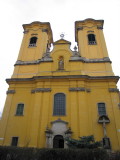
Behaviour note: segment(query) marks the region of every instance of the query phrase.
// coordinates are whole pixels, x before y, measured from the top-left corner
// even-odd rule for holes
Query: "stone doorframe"
[[[53,140],[56,135],[60,135],[64,137],[62,138],[71,137],[72,133],[71,129],[69,128],[68,127],[68,122],[64,121],[60,119],[57,120],[51,122],[51,126],[52,124],[51,128],[49,128],[47,127],[45,132],[46,134],[46,148],[53,148]],[[66,144],[64,140],[64,148],[68,148],[67,144]]]

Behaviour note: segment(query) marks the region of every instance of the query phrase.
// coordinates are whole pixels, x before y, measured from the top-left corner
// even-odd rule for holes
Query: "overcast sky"
[[[33,21],[50,22],[53,33],[53,37],[54,41],[58,40],[60,38],[60,34],[63,33],[65,34],[65,39],[72,42],[72,50],[75,44],[74,32],[74,22],[79,20],[83,20],[87,18],[100,19],[104,19],[104,33],[108,51],[110,59],[112,60],[112,64],[113,70],[115,74],[120,76],[120,22],[120,0],[0,0],[0,36],[1,34],[0,43],[0,67],[1,71],[0,82],[0,113],[4,106],[5,101],[6,97],[6,93],[8,86],[5,81],[6,78],[10,78],[13,72],[15,62],[16,62],[20,47],[23,35],[23,31],[22,24],[32,23]],[[118,88],[120,88],[120,81],[118,84]]]

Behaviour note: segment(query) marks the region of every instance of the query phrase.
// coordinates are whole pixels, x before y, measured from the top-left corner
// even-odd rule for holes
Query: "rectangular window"
[[[65,104],[66,100],[65,99],[65,94],[61,93],[58,93],[54,95],[54,106],[53,115],[57,116],[55,115],[62,115],[60,116],[65,115],[65,109],[66,111]]]
[[[18,104],[17,106],[16,115],[23,115],[24,105],[25,104],[20,103],[22,104]]]
[[[98,103],[98,112],[100,116],[102,115],[106,115],[106,112],[105,103]]]
[[[18,137],[12,137],[11,147],[12,146],[17,146],[18,142]]]

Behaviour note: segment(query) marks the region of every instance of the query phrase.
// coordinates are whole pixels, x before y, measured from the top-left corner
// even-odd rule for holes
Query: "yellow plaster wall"
[[[118,107],[119,99],[117,92],[108,92],[109,88],[116,88],[116,81],[107,78],[107,76],[114,76],[110,62],[94,63],[88,63],[81,61],[70,61],[70,59],[73,55],[73,53],[70,49],[70,42],[64,40],[60,40],[54,43],[54,47],[50,54],[52,61],[48,62],[40,62],[39,64],[25,65],[16,65],[11,79],[12,80],[19,78],[23,78],[23,80],[19,81],[16,80],[9,82],[9,90],[15,90],[15,94],[8,94],[6,100],[2,118],[0,122],[0,137],[4,137],[4,141],[0,140],[0,145],[11,145],[11,138],[14,136],[19,136],[19,141],[18,146],[25,147],[39,147],[43,148],[46,147],[46,141],[45,132],[47,125],[50,129],[51,125],[51,121],[57,120],[59,117],[63,120],[68,122],[68,127],[71,127],[72,133],[73,131],[72,138],[76,138],[89,135],[94,135],[96,140],[101,140],[103,137],[103,129],[101,124],[98,124],[98,120],[99,116],[98,114],[97,103],[102,102],[106,103],[106,108],[108,116],[110,119],[110,124],[107,124],[107,134],[111,141],[113,150],[120,149],[120,132],[117,131],[120,129],[120,111]],[[99,30],[90,23],[86,24],[82,25],[86,28],[78,31],[78,43],[79,51],[81,56],[87,59],[97,59],[101,58],[108,57],[107,51],[104,39],[102,30]],[[17,60],[25,61],[27,62],[36,60],[41,59],[46,51],[46,47],[49,39],[49,34],[46,32],[42,32],[42,28],[46,27],[42,25],[40,29],[39,27],[33,26],[34,30],[32,30],[30,26],[26,28],[29,32],[24,35],[19,55]],[[66,96],[66,116],[53,116],[54,96],[57,93],[64,93]],[[101,76],[106,76],[106,79],[102,80],[93,80],[81,78],[68,78],[64,77],[55,79],[56,78],[51,79],[47,76],[68,76],[71,75],[76,75]],[[97,39],[97,45],[92,46],[88,45],[87,38],[87,32],[89,29],[94,31]],[[17,116],[15,115],[17,103],[25,103],[24,116]],[[30,36],[31,38],[32,34],[37,34],[38,37],[37,46],[32,48],[28,47]],[[64,70],[58,70],[58,60],[61,55],[64,59]],[[49,92],[41,92],[31,93],[32,90],[38,88],[49,88],[52,90]],[[70,88],[74,88],[77,87],[82,87],[86,89],[90,89],[90,92],[84,91],[69,91]],[[36,79],[36,76],[46,76],[46,78]],[[24,78],[29,78],[25,81],[24,82]],[[28,79],[34,77],[35,79]],[[84,25],[86,25],[89,27],[85,27]]]
[[[19,142],[19,146],[41,147],[45,147],[46,145],[45,131],[47,126],[51,126],[50,122],[60,118],[63,120],[68,122],[68,126],[72,129],[73,133],[72,138],[77,138],[81,136],[90,135],[92,134],[95,135],[96,140],[100,140],[103,136],[103,130],[101,124],[98,124],[98,114],[97,103],[102,102],[106,103],[106,107],[107,113],[110,119],[110,124],[107,124],[107,133],[112,143],[112,149],[117,150],[120,146],[120,133],[117,131],[120,127],[119,121],[120,119],[120,111],[117,105],[119,102],[119,98],[117,93],[110,93],[107,88],[109,87],[108,82],[87,82],[75,80],[68,81],[68,80],[55,80],[51,81],[38,82],[32,85],[28,83],[27,85],[20,84],[16,84],[16,89],[15,87],[16,93],[13,95],[8,94],[8,99],[12,96],[11,103],[7,100],[6,108],[4,109],[2,121],[4,121],[3,124],[7,123],[7,127],[5,130],[3,126],[4,131],[0,132],[1,136],[5,137],[5,141],[4,141],[3,145],[10,145],[12,136],[20,136]],[[66,116],[53,116],[53,109],[54,101],[53,101],[55,93],[64,93],[66,96]],[[25,103],[25,108],[23,116],[15,116],[16,107],[19,102]],[[75,92],[69,91],[69,87],[87,87],[91,89],[91,92],[79,91],[80,92],[74,91]],[[38,87],[51,88],[51,92],[45,92],[31,93],[31,89],[36,88],[40,88]],[[111,101],[111,95],[114,98]],[[7,110],[5,110],[9,108],[9,115]],[[6,118],[10,119],[7,122]]]

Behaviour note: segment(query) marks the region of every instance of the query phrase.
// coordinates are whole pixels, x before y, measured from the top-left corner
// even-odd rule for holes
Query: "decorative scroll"
[[[75,87],[73,88],[69,88],[69,91],[82,91],[91,92],[91,90],[87,88],[79,87]]]
[[[119,89],[115,88],[109,88],[109,90],[108,88],[109,92],[119,92]]]
[[[85,91],[85,88],[75,87],[77,88],[69,88],[69,91]]]
[[[15,92],[15,90],[9,90],[5,93],[10,94],[14,94]]]
[[[42,92],[50,92],[51,90],[51,88],[37,88],[32,90],[31,89],[31,93]]]

